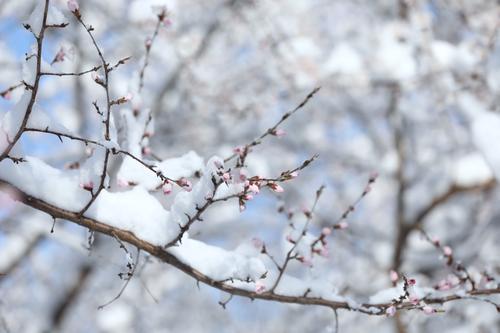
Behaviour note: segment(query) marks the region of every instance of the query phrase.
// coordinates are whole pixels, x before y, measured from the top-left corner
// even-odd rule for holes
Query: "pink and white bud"
[[[185,191],[190,192],[192,189],[192,183],[187,179],[183,177],[183,178],[178,179],[176,183],[184,189]]]
[[[436,312],[436,310],[430,306],[427,305],[422,308],[422,310],[423,312],[428,315],[432,314]]]
[[[273,191],[277,193],[281,193],[285,191],[284,190],[279,184],[275,183],[271,183],[270,186]]]
[[[286,135],[286,132],[284,130],[280,129],[277,129],[273,131],[272,134],[278,137],[282,137]]]
[[[248,190],[254,194],[258,194],[260,191],[259,187],[255,184],[252,184],[248,186]]]
[[[327,247],[325,246],[324,246],[320,249],[319,254],[319,255],[326,258],[329,257],[329,251]]]
[[[397,310],[395,306],[393,305],[389,307],[388,307],[385,312],[386,312],[386,315],[390,317],[394,316]]]
[[[167,181],[163,184],[162,189],[164,195],[167,195],[171,193],[173,188],[171,183]]]
[[[81,183],[80,186],[82,188],[85,190],[90,191],[92,191],[94,187],[94,185],[93,181],[89,181],[85,183]]]
[[[79,9],[79,5],[77,1],[75,0],[70,0],[67,2],[67,6],[70,11],[74,13],[75,11],[76,13]]]
[[[348,227],[348,223],[346,222],[342,222],[338,223],[338,228],[341,229],[347,229]]]
[[[330,235],[332,231],[331,228],[328,227],[324,227],[322,230],[322,235],[326,236]]]
[[[265,284],[261,280],[257,280],[255,283],[255,291],[257,294],[261,294],[265,292],[266,288]]]
[[[254,198],[252,194],[248,194],[244,195],[244,200],[247,200],[248,201],[253,199]]]
[[[245,150],[243,146],[237,146],[239,147],[235,147],[233,150],[233,152],[241,156],[244,154],[244,150]]]
[[[407,282],[409,286],[414,286],[416,284],[416,280],[414,279],[407,279]]]
[[[222,179],[225,181],[223,182],[227,182],[230,181],[231,177],[230,173],[229,172],[225,172],[224,174],[223,172]]]
[[[150,155],[152,151],[151,150],[149,147],[143,147],[142,150],[142,154],[145,155]]]
[[[417,296],[413,295],[412,296],[411,295],[409,299],[410,303],[412,303],[414,305],[418,305],[420,303],[420,299]]]
[[[2,97],[7,100],[10,100],[12,97],[11,91],[6,91],[6,92],[2,94]]]
[[[444,246],[443,248],[443,252],[445,256],[449,257],[452,256],[453,251],[452,250],[449,246]]]

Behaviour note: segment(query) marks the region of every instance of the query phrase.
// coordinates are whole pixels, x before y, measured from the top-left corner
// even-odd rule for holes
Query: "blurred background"
[[[319,258],[311,269],[298,263],[291,270],[296,277],[328,280],[340,293],[364,302],[379,290],[390,287],[389,270],[394,269],[416,278],[419,285],[434,287],[451,273],[434,247],[424,240],[417,229],[422,228],[454,249],[454,253],[478,280],[483,272],[495,278],[500,278],[500,208],[494,168],[484,157],[470,132],[475,113],[499,112],[500,84],[499,2],[494,0],[297,0],[292,1],[252,0],[162,0],[80,0],[80,10],[86,22],[95,28],[94,33],[110,63],[131,55],[131,60],[112,74],[111,87],[114,97],[134,93],[133,101],[124,107],[152,110],[156,128],[149,147],[163,160],[193,150],[206,159],[214,155],[229,156],[234,148],[261,134],[317,86],[322,89],[308,104],[281,127],[288,133],[282,138],[271,137],[248,157],[250,173],[271,176],[300,165],[305,159],[317,153],[320,157],[280,194],[260,193],[241,214],[236,202],[222,204],[208,211],[203,224],[197,225],[190,236],[230,250],[258,236],[278,258],[284,256],[284,233],[288,219],[277,210],[296,212],[294,218],[301,219],[300,209],[311,206],[317,187],[327,185],[313,221],[313,231],[332,224],[362,192],[372,171],[380,174],[376,184],[348,220],[349,228],[332,234],[329,258]],[[229,297],[144,254],[136,274],[119,300],[102,310],[96,308],[116,296],[123,284],[117,274],[126,270],[126,261],[115,240],[98,235],[90,251],[87,247],[88,231],[70,223],[57,223],[53,234],[51,217],[12,201],[6,192],[0,192],[0,327],[2,332],[334,332],[332,310],[234,298],[224,310],[218,303]],[[340,332],[500,332],[500,317],[493,305],[470,300],[444,304],[445,313],[428,316],[417,310],[388,318],[339,311]],[[50,116],[82,136],[92,136],[98,127],[92,103],[102,91],[89,76],[43,78],[38,103]],[[35,40],[23,27],[38,0],[0,0],[0,92],[22,81],[24,56]],[[84,30],[76,23],[63,0],[50,1],[67,17],[68,27],[51,31],[45,39],[44,59],[49,64],[62,47],[67,57],[53,65],[53,71],[78,72],[100,64]],[[23,151],[62,168],[86,156],[82,145],[43,135],[30,135],[22,138]],[[144,62],[145,42],[154,32],[158,7],[166,4],[170,23],[162,26],[153,44],[141,95],[136,94],[139,70]],[[19,87],[0,100],[0,113],[10,110],[23,92]],[[490,148],[499,150],[500,142],[490,141]]]

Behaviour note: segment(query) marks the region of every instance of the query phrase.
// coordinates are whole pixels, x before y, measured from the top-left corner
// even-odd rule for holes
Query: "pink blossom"
[[[329,251],[327,247],[325,246],[324,246],[320,249],[319,254],[320,256],[325,257],[325,258],[329,256]]]
[[[247,179],[247,171],[243,168],[239,170],[239,177],[238,177],[241,182],[245,182]]]
[[[98,73],[94,71],[94,72],[91,73],[91,77],[95,82],[99,84],[103,84],[103,81],[101,77]]]
[[[248,200],[252,200],[253,199],[253,195],[251,194],[246,194],[244,197],[244,199],[248,201]]]
[[[395,306],[393,305],[389,307],[386,310],[386,315],[390,317],[394,316],[396,312],[397,311]]]
[[[129,101],[133,99],[133,94],[129,92],[124,98],[125,101]]]
[[[93,181],[89,181],[85,183],[81,183],[80,186],[82,188],[88,191],[92,191],[94,187],[94,185]]]
[[[266,288],[266,287],[263,281],[261,280],[257,280],[255,283],[255,291],[257,294],[261,294],[265,292]]]
[[[263,247],[264,243],[260,238],[254,237],[251,241],[253,246],[258,249],[261,249]]]
[[[445,291],[451,289],[452,286],[451,285],[447,280],[441,280],[438,284],[437,290]]]
[[[78,11],[79,9],[79,5],[77,1],[75,0],[69,0],[67,3],[68,9],[73,13]]]
[[[423,312],[428,315],[432,314],[436,312],[435,309],[427,305],[422,308],[422,310]]]
[[[167,195],[171,193],[172,191],[172,184],[168,181],[164,183],[162,187],[162,192],[163,190],[164,195]]]
[[[176,181],[178,182],[175,182],[185,190],[188,192],[190,192],[192,189],[192,183],[187,179],[183,177]]]
[[[10,100],[12,96],[11,91],[6,91],[6,92],[2,94],[2,97],[7,100]]]
[[[239,147],[235,147],[233,150],[233,152],[241,156],[243,155],[245,150],[243,146],[237,146]]]
[[[452,256],[453,251],[452,250],[449,246],[444,246],[443,248],[443,252],[445,256],[449,257]]]
[[[393,270],[391,270],[390,273],[390,279],[392,283],[396,283],[399,279],[399,276],[397,272]]]
[[[275,183],[271,183],[270,186],[273,191],[277,193],[281,193],[285,191],[284,190],[279,184]]]
[[[300,260],[299,261],[303,264],[308,267],[313,267],[313,263],[311,259],[312,258],[302,257],[298,259]]]
[[[281,129],[277,129],[273,131],[272,134],[278,137],[281,137],[286,135],[286,132],[283,130]]]
[[[231,178],[231,177],[230,173],[226,172],[224,173],[223,173],[222,177],[225,182],[228,182]]]
[[[348,223],[346,222],[339,222],[341,223],[337,223],[339,224],[337,225],[339,229],[344,229],[348,228]]]
[[[409,286],[414,286],[416,284],[416,280],[414,279],[408,279],[407,282]]]
[[[410,295],[409,301],[414,305],[418,305],[420,301],[420,300],[417,296],[413,295],[411,297]]]
[[[327,236],[331,234],[331,228],[327,227],[324,227],[322,230],[322,235]]]
[[[252,184],[248,186],[248,190],[252,192],[254,194],[258,194],[260,191],[259,187],[255,184]]]

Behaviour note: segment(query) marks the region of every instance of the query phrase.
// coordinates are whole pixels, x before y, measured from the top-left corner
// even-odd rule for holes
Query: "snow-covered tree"
[[[409,0],[362,1],[140,0],[131,1],[3,0],[0,4],[0,250],[0,331],[13,332],[262,332],[361,332],[369,329],[384,332],[500,332],[500,233],[497,180],[500,175],[500,118],[498,105],[500,89],[500,8],[494,0],[457,1]]]

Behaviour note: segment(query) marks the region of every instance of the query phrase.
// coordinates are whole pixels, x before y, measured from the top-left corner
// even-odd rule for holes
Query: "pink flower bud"
[[[410,303],[412,303],[414,305],[418,305],[420,303],[420,299],[417,296],[413,295],[412,296],[411,295],[409,299]]]
[[[416,284],[416,280],[414,279],[408,279],[407,282],[409,286],[414,286]]]
[[[453,251],[452,250],[449,246],[444,246],[443,248],[443,252],[445,256],[449,257],[452,256]]]
[[[247,194],[244,196],[244,200],[248,200],[246,201],[251,200],[253,199],[253,195],[251,194]]]
[[[149,48],[151,47],[152,43],[152,39],[148,37],[145,42],[145,44],[146,48],[150,49]]]
[[[281,137],[286,135],[286,132],[284,130],[280,129],[278,129],[274,130],[271,134],[272,134],[278,137]]]
[[[440,244],[440,240],[436,237],[432,237],[432,241],[434,245],[439,246]]]
[[[235,147],[233,150],[233,152],[241,156],[244,154],[244,150],[245,150],[243,146],[237,146],[239,147]]]
[[[399,276],[397,272],[393,270],[391,270],[390,273],[390,279],[392,283],[396,283],[399,279]]]
[[[327,247],[322,247],[319,252],[319,255],[326,258],[327,257],[329,256],[329,251]]]
[[[388,307],[386,310],[386,315],[390,317],[394,316],[396,312],[397,311],[395,306],[391,305],[393,306]]]
[[[79,5],[77,1],[75,0],[69,0],[67,3],[67,5],[68,9],[72,12],[77,12],[79,9]]]
[[[142,150],[142,154],[145,155],[150,155],[151,153],[151,149],[148,147],[143,147]]]
[[[125,101],[129,101],[133,99],[133,94],[129,92],[124,98]]]
[[[166,195],[170,194],[172,191],[172,184],[168,181],[164,183],[162,187],[163,194]]]
[[[348,223],[346,222],[341,222],[338,224],[338,228],[340,229],[344,229],[348,228]]]
[[[6,91],[6,92],[2,94],[2,97],[7,100],[10,100],[12,96],[11,91]]]
[[[265,284],[261,280],[257,280],[255,283],[255,291],[257,294],[261,294],[265,292],[266,288]]]
[[[81,183],[80,186],[82,188],[88,191],[92,191],[94,187],[94,185],[93,181],[89,181],[85,183]]]
[[[228,182],[231,178],[231,177],[230,173],[226,172],[224,173],[223,173],[222,177],[225,182]]]
[[[436,312],[433,308],[427,305],[422,308],[422,310],[423,312],[428,315],[432,314]]]
[[[271,183],[270,186],[273,191],[277,193],[281,193],[285,191],[284,190],[279,184],[275,183]]]
[[[183,177],[176,181],[176,182],[178,185],[182,187],[185,191],[190,192],[192,189],[192,183],[187,179]]]
[[[239,172],[239,179],[242,183],[243,182],[247,180],[247,171],[244,169],[240,169]]]
[[[252,184],[248,186],[248,190],[254,194],[258,194],[260,191],[259,187],[255,184]]]
[[[324,227],[322,230],[322,235],[327,236],[331,234],[331,228],[327,227]]]

